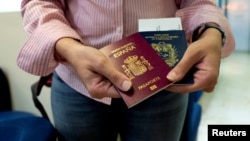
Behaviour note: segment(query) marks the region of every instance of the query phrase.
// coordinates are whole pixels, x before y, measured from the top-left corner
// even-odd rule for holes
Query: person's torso
[[[67,5],[66,15],[72,27],[76,30],[83,40],[84,44],[98,48],[100,48],[115,41],[119,40],[126,36],[138,31],[138,19],[158,18],[169,17],[174,17],[177,9],[176,5],[175,0],[110,0],[106,1],[102,0],[68,0],[66,5]]]

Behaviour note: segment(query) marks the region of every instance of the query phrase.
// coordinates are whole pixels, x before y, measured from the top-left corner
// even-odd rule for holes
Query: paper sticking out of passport
[[[150,31],[160,31],[177,30],[182,30],[182,26],[181,19],[177,17],[173,17],[175,18],[163,18],[147,19],[139,19],[138,24],[139,25],[138,30],[139,32]]]

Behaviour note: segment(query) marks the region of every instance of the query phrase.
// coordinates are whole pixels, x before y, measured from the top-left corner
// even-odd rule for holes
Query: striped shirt
[[[193,30],[201,24],[207,22],[213,22],[218,24],[226,31],[227,39],[224,47],[222,50],[222,57],[225,57],[232,53],[234,46],[234,40],[230,28],[229,23],[220,10],[213,1],[209,0],[31,0],[23,0],[21,12],[23,18],[24,28],[28,35],[28,37],[19,53],[17,60],[18,66],[29,73],[37,75],[47,75],[55,70],[62,79],[71,87],[80,93],[89,97],[91,97],[87,90],[79,79],[72,67],[66,64],[63,64],[55,60],[54,55],[54,47],[57,40],[64,37],[70,37],[79,40],[85,45],[99,48],[121,39],[137,31],[138,31],[138,19],[160,18],[173,17],[181,17],[183,28],[186,33],[187,41],[189,42],[191,38]],[[95,100],[109,104],[111,102],[111,98],[104,98]]]

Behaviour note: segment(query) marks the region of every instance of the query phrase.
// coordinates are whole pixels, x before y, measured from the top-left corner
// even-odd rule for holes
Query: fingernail
[[[131,81],[126,81],[128,80],[124,81],[122,84],[122,87],[123,91],[128,91],[131,87],[132,83],[131,85]]]
[[[170,81],[175,81],[177,74],[175,72],[171,72],[167,75],[167,79],[172,80]]]

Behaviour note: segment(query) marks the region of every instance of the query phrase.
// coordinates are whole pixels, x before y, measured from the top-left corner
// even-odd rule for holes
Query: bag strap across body
[[[49,119],[48,115],[42,104],[39,100],[38,97],[40,94],[43,87],[44,86],[51,87],[52,77],[53,73],[49,74],[48,76],[44,76],[40,77],[40,79],[31,86],[32,96],[32,97],[34,104],[41,114],[43,118],[50,120]]]

